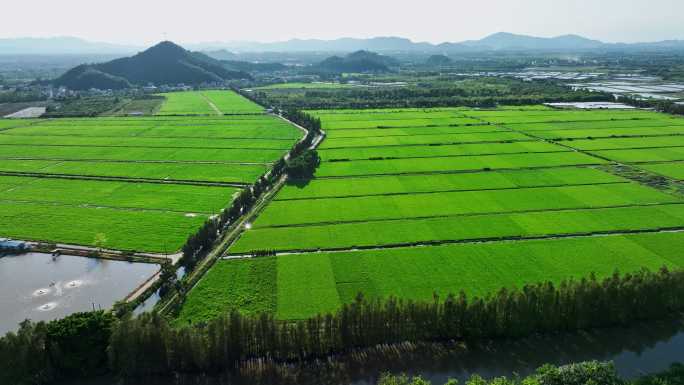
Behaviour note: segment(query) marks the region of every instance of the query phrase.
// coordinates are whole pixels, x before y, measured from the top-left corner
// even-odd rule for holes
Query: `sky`
[[[231,41],[280,41],[296,38],[332,39],[342,37],[398,36],[435,43],[476,39],[501,31],[547,37],[573,33],[608,42],[635,42],[671,39],[684,39],[684,0],[424,0],[416,1],[394,0],[182,0],[118,0],[114,1],[82,0],[7,1],[2,7],[4,16],[0,25],[0,38],[25,37],[75,36],[89,40],[138,45],[170,40],[180,43]]]

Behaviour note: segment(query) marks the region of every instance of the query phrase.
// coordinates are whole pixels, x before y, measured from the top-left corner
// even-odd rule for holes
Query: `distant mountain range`
[[[632,50],[684,50],[684,40],[673,40],[645,43],[606,43],[576,35],[566,35],[549,38],[520,35],[503,32],[499,32],[488,36],[482,39],[460,42],[449,42],[438,44],[434,44],[423,42],[414,42],[406,38],[394,37],[378,37],[365,39],[345,38],[330,40],[306,39],[308,40],[295,39],[282,42],[265,43],[249,42],[212,43],[189,45],[194,50],[221,49],[236,52],[349,52],[361,50],[380,52],[411,52],[434,53],[481,52],[492,51],[553,51]]]
[[[351,38],[343,38],[332,40],[306,39],[296,39],[280,42],[263,43],[257,42],[216,42],[196,44],[187,44],[186,47],[194,51],[204,51],[221,60],[235,60],[234,53],[247,52],[352,52],[362,50],[381,52],[411,52],[434,53],[482,52],[491,51],[580,51],[611,50],[634,51],[665,50],[684,50],[684,40],[671,40],[643,43],[606,43],[576,35],[567,35],[549,38],[521,35],[499,32],[478,40],[434,44],[422,42],[414,42],[408,39],[397,37],[378,37],[365,39]],[[142,47],[93,42],[71,37],[57,37],[53,38],[34,38],[0,39],[0,55],[37,54],[128,54],[140,51]]]
[[[196,52],[191,52],[171,42],[165,41],[133,56],[114,60],[105,63],[80,65],[68,71],[54,81],[54,85],[63,86],[76,90],[81,90],[93,88],[104,89],[121,89],[137,85],[142,86],[150,84],[159,85],[173,85],[183,83],[187,85],[193,85],[212,82],[221,82],[231,79],[247,79],[252,77],[245,72],[227,67],[221,62],[206,55]]]
[[[72,37],[53,37],[49,38],[20,38],[0,39],[0,55],[52,55],[75,54],[83,55],[102,54],[129,54],[141,51],[141,47],[122,45],[100,42],[93,42],[78,38]]]

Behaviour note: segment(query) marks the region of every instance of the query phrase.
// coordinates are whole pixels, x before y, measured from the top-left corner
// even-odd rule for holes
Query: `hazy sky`
[[[122,43],[145,44],[167,39],[183,43],[238,40],[277,41],[293,38],[319,38],[393,36],[407,37],[417,41],[443,42],[477,39],[494,32],[503,31],[541,36],[551,36],[572,33],[611,42],[650,41],[668,39],[684,39],[684,0],[400,0],[222,0],[117,0],[113,1],[91,0],[8,0],[2,7],[4,16],[0,24],[0,37],[15,37],[76,36],[92,40]]]

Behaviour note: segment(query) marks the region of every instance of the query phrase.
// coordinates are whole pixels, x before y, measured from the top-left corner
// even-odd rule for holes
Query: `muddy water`
[[[18,323],[26,319],[37,321],[62,318],[75,312],[109,308],[117,301],[122,299],[152,275],[159,269],[158,265],[105,260],[63,255],[53,260],[51,255],[39,253],[29,253],[20,255],[0,257],[0,335],[4,335],[7,331],[18,329]]]

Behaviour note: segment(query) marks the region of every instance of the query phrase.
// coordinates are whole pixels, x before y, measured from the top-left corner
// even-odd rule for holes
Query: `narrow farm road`
[[[223,115],[223,113],[207,96],[201,93],[200,94],[214,111],[215,111],[216,115]]]

